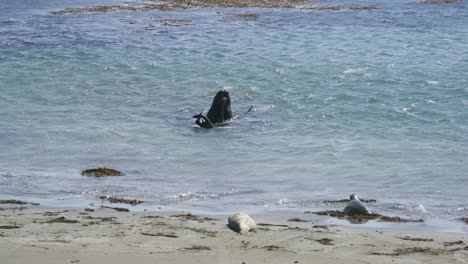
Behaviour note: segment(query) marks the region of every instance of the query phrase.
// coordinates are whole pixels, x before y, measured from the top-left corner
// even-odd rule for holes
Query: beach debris
[[[45,222],[47,223],[81,223],[77,220],[67,219],[64,217],[57,217],[59,218],[55,218],[48,221]]]
[[[183,229],[192,231],[198,233],[199,233],[205,236],[210,237],[216,237],[217,231],[209,231],[203,228],[186,227]]]
[[[97,177],[116,176],[122,176],[125,174],[115,169],[114,169],[103,167],[102,168],[98,168],[83,170],[80,174],[84,176]]]
[[[144,203],[143,201],[134,199],[130,199],[114,197],[107,197],[106,195],[105,199],[111,203],[117,203],[128,204],[133,206]],[[98,197],[102,199],[104,198]]]
[[[278,224],[261,223],[260,223],[256,224],[259,226],[277,227],[282,227],[289,228],[289,226],[288,225]]]
[[[101,208],[111,209],[121,212],[129,212],[130,210],[126,208],[118,207],[117,207],[101,206]]]
[[[435,241],[431,238],[415,238],[407,236],[403,237],[399,237],[397,236],[396,238],[409,241],[426,242],[432,242]]]
[[[287,220],[290,222],[311,222],[310,220],[306,220],[298,218],[292,218]]]
[[[266,251],[273,251],[284,250],[284,248],[274,245],[268,245],[261,248],[268,250]]]
[[[451,253],[458,251],[464,250],[468,250],[468,246],[463,248],[463,247],[451,249],[437,249],[426,247],[419,247],[403,248],[399,248],[395,249],[392,253],[371,252],[368,254],[373,255],[395,256],[414,254],[417,253],[423,253],[431,255],[437,255]]]
[[[350,196],[350,200],[346,207],[344,209],[343,213],[350,216],[355,215],[365,215],[372,214],[372,212],[361,202],[356,194],[351,194]]]
[[[28,204],[36,206],[41,204],[38,203],[35,203],[29,202],[18,200],[10,199],[6,199],[8,200],[0,200],[0,204],[11,204],[24,205]]]
[[[211,250],[211,248],[207,246],[193,245],[190,247],[179,249],[181,250],[194,251]]]
[[[155,234],[142,232],[141,234],[143,235],[150,236],[166,237],[171,238],[178,238],[178,236],[172,233],[170,234],[161,233],[157,233]]]
[[[255,230],[256,228],[256,224],[254,220],[251,217],[244,213],[238,212],[228,218],[228,224],[227,226],[232,230],[242,235],[248,235],[249,233],[250,232]]]
[[[323,245],[335,245],[331,242],[334,240],[327,238],[324,238],[316,240],[318,242],[322,244]]]
[[[422,219],[405,219],[398,217],[391,217],[373,213],[374,214],[360,215],[359,214],[353,215],[347,215],[340,211],[336,210],[326,210],[328,211],[311,212],[318,215],[325,215],[338,218],[345,219],[351,222],[352,223],[364,223],[370,220],[377,220],[380,222],[396,222],[401,223],[420,222],[424,222],[424,220]]]
[[[2,225],[4,226],[0,226],[0,229],[16,229],[21,228],[21,226],[15,225]]]
[[[215,221],[219,219],[216,219],[207,217],[203,217],[195,215],[188,213],[189,214],[185,214],[173,215],[169,217],[180,218],[186,220],[188,220],[197,221],[201,223],[207,221]]]
[[[449,242],[443,242],[443,244],[446,248],[447,247],[455,245],[462,245],[465,243],[461,240],[457,241]]]
[[[325,225],[315,225],[311,227],[314,228],[319,228],[327,230],[329,230],[329,228]]]

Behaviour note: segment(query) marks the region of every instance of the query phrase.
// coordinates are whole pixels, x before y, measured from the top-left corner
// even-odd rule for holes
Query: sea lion
[[[350,197],[350,201],[346,207],[344,209],[343,213],[346,215],[368,215],[373,213],[367,208],[365,204],[361,202],[356,194],[351,194]]]
[[[247,214],[241,213],[235,213],[235,214],[228,218],[228,227],[232,230],[242,235],[248,235],[250,231],[252,231],[256,229],[256,224],[254,220],[249,216]]]
[[[221,90],[216,94],[214,98],[211,106],[206,116],[200,113],[192,117],[196,119],[195,123],[199,126],[203,128],[211,128],[228,124],[232,118],[231,103],[229,93],[225,90]]]

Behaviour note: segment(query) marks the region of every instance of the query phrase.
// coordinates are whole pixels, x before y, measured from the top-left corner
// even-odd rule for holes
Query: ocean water
[[[375,5],[377,10],[318,11],[291,9],[195,9],[165,12],[157,11],[54,15],[49,12],[71,7],[119,4],[124,1],[21,0],[2,0],[0,6],[0,197],[37,201],[46,206],[85,206],[101,204],[97,196],[108,195],[144,200],[135,210],[182,210],[205,213],[230,213],[239,210],[251,213],[340,209],[343,205],[323,204],[323,200],[347,198],[351,193],[378,200],[369,208],[383,214],[426,219],[425,227],[467,233],[468,229],[457,219],[468,215],[468,5],[466,1],[444,5],[423,5],[410,0],[386,1],[321,1],[317,5]],[[209,109],[213,97],[220,88],[230,92],[235,119],[228,127],[207,130],[194,128],[192,115]],[[82,170],[104,165],[127,173],[124,177],[94,179],[80,176]],[[258,17],[242,18],[231,13],[257,13]],[[186,21],[160,22],[168,18]]]

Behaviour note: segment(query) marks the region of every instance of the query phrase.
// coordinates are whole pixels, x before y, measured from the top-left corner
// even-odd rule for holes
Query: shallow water
[[[322,200],[347,198],[353,192],[364,198],[376,198],[378,202],[369,206],[373,211],[414,218],[422,217],[439,227],[451,224],[456,231],[468,232],[456,219],[468,215],[468,162],[468,4],[423,5],[408,1],[360,1],[352,5],[376,5],[376,10],[313,11],[289,9],[193,9],[185,11],[118,12],[95,14],[51,15],[49,11],[100,4],[96,1],[9,0],[0,2],[0,133],[0,196],[40,201],[44,205],[81,206],[100,202],[97,196],[106,195],[142,199],[149,210],[184,210],[209,213],[228,213],[238,210],[249,212],[297,211],[341,208],[341,205],[324,205]],[[229,90],[236,118],[230,126],[211,130],[194,129],[192,115],[208,109],[215,94],[220,88]],[[124,177],[97,179],[83,178],[81,169],[106,166],[126,172]],[[235,17],[232,13],[259,13],[254,19]],[[319,5],[350,5],[339,1],[322,1]],[[165,18],[191,20],[183,22],[159,22]],[[245,115],[251,104],[254,110]]]

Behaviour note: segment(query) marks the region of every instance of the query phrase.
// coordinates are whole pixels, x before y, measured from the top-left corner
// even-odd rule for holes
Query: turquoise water
[[[145,200],[144,208],[212,213],[228,213],[238,210],[252,212],[297,211],[340,208],[320,201],[346,198],[352,193],[379,200],[370,209],[386,214],[426,219],[430,226],[452,224],[457,231],[468,232],[456,219],[468,215],[468,77],[468,5],[466,1],[449,5],[423,5],[408,1],[359,1],[352,5],[376,5],[377,10],[316,11],[267,9],[197,9],[169,12],[118,12],[97,14],[50,15],[50,11],[66,8],[99,5],[96,1],[8,0],[0,2],[0,165],[0,196],[40,201],[44,205],[81,206],[100,202],[97,196],[110,195]],[[208,110],[215,93],[222,88],[230,91],[235,119],[229,127],[209,130],[193,128],[192,114]],[[106,166],[126,172],[125,178],[88,179],[80,175],[82,169]],[[258,13],[259,17],[248,19],[236,17],[229,13]],[[159,23],[160,18],[192,20],[181,23]],[[321,1],[319,5],[351,5],[342,1]],[[254,110],[245,115],[251,104]]]

